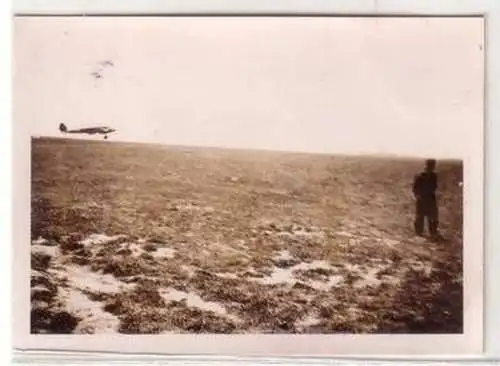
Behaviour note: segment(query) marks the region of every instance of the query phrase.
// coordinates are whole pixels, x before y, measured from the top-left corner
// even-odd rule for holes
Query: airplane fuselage
[[[65,124],[61,123],[59,126],[59,130],[63,133],[65,134],[69,133],[70,134],[87,134],[92,135],[99,134],[104,135],[104,138],[107,139],[107,135],[116,131],[116,130],[105,126],[99,127],[91,127],[87,128],[75,129],[71,130],[67,128]]]
[[[117,131],[115,130],[110,128],[104,127],[99,127],[95,128],[85,128],[73,130],[69,130],[65,132],[68,133],[75,133],[94,134],[106,134],[111,133]]]

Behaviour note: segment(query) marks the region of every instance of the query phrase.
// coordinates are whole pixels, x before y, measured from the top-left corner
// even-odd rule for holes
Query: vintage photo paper
[[[58,17],[17,17],[14,21],[15,268],[15,341],[20,349],[86,350],[141,353],[283,356],[358,354],[452,354],[481,352],[482,342],[484,27],[482,18],[244,17]]]

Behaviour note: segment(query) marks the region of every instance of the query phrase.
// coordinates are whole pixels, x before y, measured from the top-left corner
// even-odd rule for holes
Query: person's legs
[[[424,225],[424,217],[425,219],[424,212],[424,208],[422,202],[423,201],[417,200],[416,205],[416,215],[414,223],[414,229],[416,234],[420,236],[423,235]]]
[[[431,235],[435,237],[438,236],[438,226],[439,222],[438,215],[438,209],[437,204],[435,201],[429,203],[428,213],[428,217],[429,231]]]

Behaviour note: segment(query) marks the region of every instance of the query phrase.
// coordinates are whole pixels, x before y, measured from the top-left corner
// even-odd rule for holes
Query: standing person
[[[435,171],[436,165],[436,159],[427,159],[425,166],[425,170],[416,176],[413,183],[413,193],[416,199],[416,215],[414,225],[415,233],[420,236],[423,235],[425,220],[427,218],[429,232],[433,238],[438,238],[438,211],[436,195],[437,185],[438,179]]]

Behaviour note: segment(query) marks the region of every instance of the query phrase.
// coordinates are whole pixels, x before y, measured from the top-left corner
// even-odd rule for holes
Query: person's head
[[[428,172],[433,172],[435,170],[436,164],[436,160],[434,159],[427,159],[425,165],[425,170]]]

